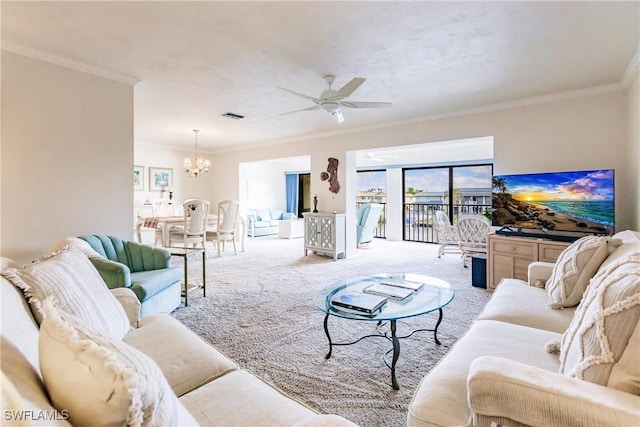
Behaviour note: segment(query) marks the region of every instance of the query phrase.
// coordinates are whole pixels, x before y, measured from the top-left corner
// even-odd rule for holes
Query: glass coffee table
[[[384,338],[392,342],[392,348],[385,353],[383,360],[390,369],[392,386],[395,390],[399,389],[395,369],[396,363],[400,355],[400,339],[408,338],[417,332],[424,331],[433,332],[435,344],[441,345],[436,333],[443,318],[443,308],[453,300],[455,292],[446,281],[434,277],[408,273],[391,275],[383,274],[364,277],[352,278],[335,283],[319,292],[314,299],[315,307],[325,313],[324,328],[329,344],[329,350],[325,357],[327,359],[331,358],[333,346],[342,346],[355,344],[366,338]],[[420,283],[424,284],[421,288],[413,292],[403,300],[398,300],[388,297],[386,303],[379,309],[371,313],[361,312],[357,310],[336,306],[331,301],[347,294],[354,294],[359,295],[366,288],[384,282],[389,282],[399,284],[405,282],[409,284]],[[328,326],[329,316],[358,321],[377,322],[378,326],[377,333],[364,336],[352,342],[344,343],[336,343],[332,341]],[[397,320],[423,315],[438,310],[439,316],[434,329],[418,329],[405,336],[397,336],[396,332]],[[382,331],[382,326],[389,321],[391,335]],[[392,359],[390,364],[387,357],[392,352]]]

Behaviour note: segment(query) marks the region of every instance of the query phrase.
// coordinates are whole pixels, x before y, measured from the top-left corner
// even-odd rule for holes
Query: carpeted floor
[[[486,290],[471,286],[471,269],[464,269],[458,255],[448,254],[441,259],[437,259],[437,246],[412,242],[396,242],[377,239],[366,248],[359,249],[355,256],[335,262],[329,258],[317,255],[303,256],[303,239],[288,240],[270,236],[247,240],[246,252],[234,256],[228,245],[226,255],[217,258],[213,249],[207,262],[207,298],[202,297],[202,291],[191,292],[189,307],[178,308],[173,314],[197,333],[240,365],[295,398],[322,413],[339,414],[362,426],[401,426],[406,424],[407,407],[419,382],[463,334],[485,305],[490,295]],[[324,358],[329,346],[323,329],[324,314],[313,307],[313,297],[318,290],[343,278],[374,274],[410,272],[435,276],[447,280],[456,291],[455,300],[444,309],[444,318],[439,330],[440,346],[434,344],[432,333],[422,332],[401,341],[401,355],[396,367],[400,390],[394,391],[390,384],[390,370],[384,365],[382,354],[391,347],[386,339],[366,339],[355,345],[335,348],[329,361]],[[334,341],[349,341],[374,331],[375,323],[329,318],[329,325]],[[418,328],[434,328],[438,313],[398,321],[398,336]],[[193,259],[190,263],[190,278],[201,279],[200,263]],[[178,257],[173,263],[181,265],[182,260]]]

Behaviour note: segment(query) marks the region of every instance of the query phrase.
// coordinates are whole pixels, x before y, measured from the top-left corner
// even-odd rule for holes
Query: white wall
[[[2,115],[1,204],[2,255],[26,264],[46,253],[54,242],[64,237],[93,233],[108,234],[129,238],[133,224],[132,170],[133,166],[133,86],[8,52],[2,50]]]
[[[628,105],[629,158],[628,156],[630,176],[630,189],[636,191],[630,191],[629,203],[624,205],[630,210],[631,222],[630,227],[636,230],[640,230],[640,74],[636,74],[635,78],[627,91]]]
[[[239,198],[241,206],[241,215],[245,213],[247,209],[270,208],[276,208],[286,212],[286,183],[285,172],[304,172],[310,170],[310,161],[309,156],[300,156],[298,157],[275,159],[264,161],[243,163],[239,165],[239,179],[240,185],[239,194]]]
[[[225,166],[215,172],[223,175],[238,175],[238,163],[262,159],[304,155],[311,155],[311,191],[318,194],[320,212],[347,211],[345,192],[334,195],[328,191],[328,185],[320,180],[319,173],[326,169],[328,156],[340,159],[339,179],[344,179],[344,162],[347,151],[399,145],[418,144],[490,136],[494,137],[494,173],[501,174],[608,168],[616,169],[616,226],[618,230],[632,227],[635,222],[632,211],[627,205],[628,195],[635,192],[637,181],[633,180],[632,164],[628,159],[629,144],[627,93],[623,90],[611,92],[448,118],[366,130],[356,133],[305,140],[217,154],[215,162]],[[228,182],[223,186],[219,180],[214,180],[214,194],[238,194],[238,183]]]
[[[357,154],[357,165],[359,169],[376,169],[382,166],[391,167],[404,167],[411,164],[416,165],[423,165],[446,164],[485,161],[491,161],[493,157],[493,137],[487,137],[450,141],[446,141],[397,147],[387,150],[360,150]],[[373,157],[367,154],[373,153]]]
[[[188,176],[182,167],[185,157],[194,158],[194,151],[187,151],[174,148],[136,141],[134,152],[134,165],[144,166],[145,191],[134,191],[134,198],[136,203],[143,203],[147,200],[152,200],[161,197],[161,193],[156,191],[149,191],[149,167],[173,168],[173,202],[180,202],[192,198],[201,198],[209,200],[212,198],[212,183],[214,176],[211,172],[197,178]],[[212,159],[212,156],[206,153],[199,153],[199,157]],[[168,200],[168,193],[164,193],[162,197]],[[214,164],[212,169],[216,169],[218,165]],[[187,134],[186,138],[191,137]]]

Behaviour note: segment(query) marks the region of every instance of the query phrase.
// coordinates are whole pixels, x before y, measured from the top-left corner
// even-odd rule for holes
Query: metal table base
[[[184,262],[184,289],[183,293],[185,301],[185,307],[188,307],[188,293],[201,287],[188,288],[188,256],[197,253],[202,253],[202,281],[203,297],[206,297],[206,253],[205,249],[195,248],[182,248],[170,247],[169,249],[172,256],[179,256],[183,258]]]
[[[324,321],[324,330],[329,342],[329,351],[325,356],[326,360],[330,358],[332,354],[332,350],[334,346],[345,346],[355,344],[367,338],[384,338],[388,340],[392,343],[392,348],[385,352],[383,359],[384,363],[391,369],[391,381],[393,389],[398,390],[400,388],[396,378],[396,364],[400,354],[400,339],[408,338],[418,332],[434,332],[434,340],[437,345],[441,345],[441,342],[438,340],[437,333],[438,328],[443,318],[443,310],[439,307],[439,317],[434,329],[416,329],[409,334],[404,336],[397,336],[396,330],[397,328],[396,319],[389,320],[391,336],[381,330],[381,327],[385,324],[382,322],[378,322],[378,333],[374,334],[366,335],[352,342],[344,343],[336,343],[332,342],[328,327],[328,320],[330,316],[327,312]],[[388,360],[387,357],[391,353],[393,353],[391,364]]]

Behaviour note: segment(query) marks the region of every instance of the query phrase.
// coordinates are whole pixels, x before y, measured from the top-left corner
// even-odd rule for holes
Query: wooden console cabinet
[[[527,280],[529,264],[534,261],[555,262],[558,257],[563,250],[571,244],[567,242],[561,242],[538,238],[504,236],[491,233],[488,237],[488,255],[487,259],[488,265],[487,271],[488,277],[488,289],[495,289],[502,278],[511,278]]]

